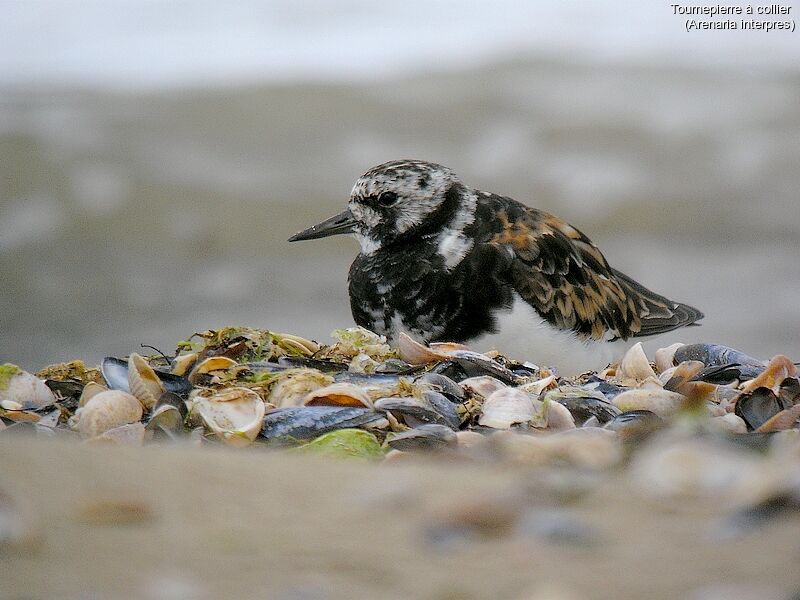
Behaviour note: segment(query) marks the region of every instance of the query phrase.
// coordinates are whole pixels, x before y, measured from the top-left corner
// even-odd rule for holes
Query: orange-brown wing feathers
[[[545,320],[562,329],[571,330],[586,340],[598,340],[656,334],[685,325],[703,316],[696,309],[672,302],[652,292],[610,267],[599,249],[580,231],[555,216],[525,207],[510,218],[505,208],[496,214],[502,228],[488,243],[512,250],[514,257],[509,268],[510,282],[523,299],[533,306]]]

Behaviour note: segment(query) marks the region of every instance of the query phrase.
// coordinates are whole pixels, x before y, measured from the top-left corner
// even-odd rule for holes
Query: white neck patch
[[[437,253],[443,257],[447,268],[451,269],[458,265],[472,248],[474,243],[464,232],[465,227],[474,222],[477,197],[473,190],[463,192],[459,209],[450,223],[442,231],[438,237]]]

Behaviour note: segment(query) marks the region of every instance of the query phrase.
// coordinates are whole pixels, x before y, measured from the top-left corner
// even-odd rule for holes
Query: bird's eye
[[[378,203],[384,206],[388,206],[393,204],[399,199],[396,193],[389,191],[386,192],[382,192],[378,197]]]

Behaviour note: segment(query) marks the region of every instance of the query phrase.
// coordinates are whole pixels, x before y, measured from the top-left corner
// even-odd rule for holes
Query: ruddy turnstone
[[[289,241],[309,240],[344,233],[354,234],[362,249],[349,270],[349,295],[355,323],[393,339],[403,330],[420,342],[443,341],[465,342],[478,351],[496,348],[512,357],[557,367],[561,373],[600,368],[620,357],[633,338],[651,337],[693,324],[704,316],[696,309],[655,293],[610,266],[599,249],[580,231],[559,218],[508,198],[467,187],[448,167],[418,160],[398,160],[375,166],[359,178],[352,189],[347,210],[291,237]]]

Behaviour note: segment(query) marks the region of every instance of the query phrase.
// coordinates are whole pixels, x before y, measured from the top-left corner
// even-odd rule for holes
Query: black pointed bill
[[[322,222],[292,236],[287,240],[290,242],[315,239],[342,234],[353,233],[356,222],[349,209],[329,218]]]

